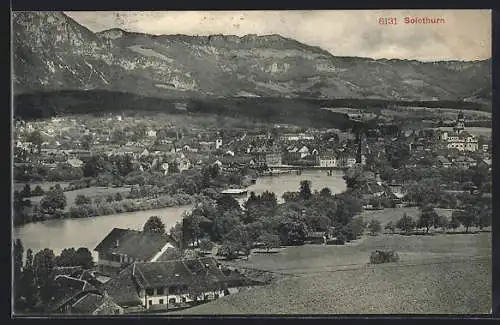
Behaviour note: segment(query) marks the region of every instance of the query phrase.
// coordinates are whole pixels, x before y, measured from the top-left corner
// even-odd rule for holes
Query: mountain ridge
[[[232,97],[236,96],[298,98],[302,97],[323,98],[375,98],[395,100],[467,100],[487,103],[491,102],[491,59],[476,61],[448,61],[426,62],[414,60],[380,59],[335,56],[326,50],[275,34],[267,35],[250,34],[245,36],[225,35],[196,36],[182,35],[154,35],[132,32],[117,28],[102,31],[95,33],[61,12],[18,12],[13,14],[15,93],[32,93],[41,91],[106,89],[162,98],[183,97]]]

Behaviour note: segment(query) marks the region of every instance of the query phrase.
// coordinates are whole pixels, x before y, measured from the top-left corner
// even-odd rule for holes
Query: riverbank
[[[99,242],[115,227],[137,229],[141,229],[149,217],[153,215],[158,215],[166,225],[167,232],[177,222],[182,220],[183,213],[191,209],[192,205],[176,206],[131,212],[125,212],[91,218],[55,219],[15,226],[13,230],[13,238],[20,238],[25,245],[25,249],[31,248],[36,251],[46,248],[53,249],[56,254],[63,248],[76,247],[86,247],[92,251]],[[298,191],[301,180],[310,180],[313,190],[320,190],[325,187],[330,188],[333,193],[339,193],[345,191],[346,187],[345,182],[342,178],[343,174],[339,173],[334,176],[326,177],[324,171],[304,171],[301,176],[291,174],[274,177],[264,177],[256,179],[256,184],[250,185],[247,189],[248,193],[253,192],[258,196],[265,191],[274,192],[281,203],[283,193],[290,191]]]

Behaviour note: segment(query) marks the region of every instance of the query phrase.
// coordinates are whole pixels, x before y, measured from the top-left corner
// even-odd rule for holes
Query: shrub
[[[376,235],[382,231],[382,229],[380,221],[376,220],[377,219],[372,219],[369,224],[368,226],[371,235]]]
[[[374,252],[373,251],[370,257],[370,263],[373,264],[378,264],[395,262],[399,261],[399,256],[396,252],[392,250],[388,251],[380,251],[378,250]]]

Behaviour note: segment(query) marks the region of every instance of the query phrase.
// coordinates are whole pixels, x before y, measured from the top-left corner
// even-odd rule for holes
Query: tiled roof
[[[54,311],[56,310],[71,300],[87,291],[98,291],[95,287],[84,281],[64,275],[58,275],[54,280],[54,287],[55,287],[53,296],[54,298],[52,302],[47,306],[47,311]]]
[[[157,254],[169,241],[169,237],[165,234],[150,233],[126,229],[114,228],[96,247],[94,251],[121,254],[125,254],[136,259],[143,260],[148,260]],[[118,240],[118,246],[116,245]]]
[[[133,272],[139,285],[144,288],[162,286],[166,284],[187,284],[191,283],[197,278],[201,276],[206,277],[210,277],[216,281],[224,281],[225,277],[221,270],[218,268],[217,263],[214,258],[200,258],[196,259],[192,259],[168,261],[156,262],[135,263],[135,268]]]
[[[92,293],[88,293],[72,305],[73,312],[80,314],[91,314],[98,308],[103,304],[105,299],[110,299],[100,294]]]
[[[121,306],[136,306],[141,304],[141,300],[138,294],[137,287],[133,279],[132,274],[132,265],[131,265],[124,269],[117,275],[107,282],[102,287],[113,300],[116,303]]]

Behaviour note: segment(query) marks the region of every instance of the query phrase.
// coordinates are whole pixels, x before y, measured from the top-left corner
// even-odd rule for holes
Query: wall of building
[[[148,309],[152,306],[160,305],[164,305],[166,309],[168,304],[174,303],[172,300],[175,299],[175,303],[181,303],[184,302],[189,303],[195,301],[190,298],[189,294],[186,293],[182,294],[157,295],[148,296],[144,295],[141,299],[144,306]],[[224,290],[219,290],[214,292],[212,291],[203,293],[198,297],[198,301],[208,301],[216,299],[217,294],[219,298],[224,296]]]

